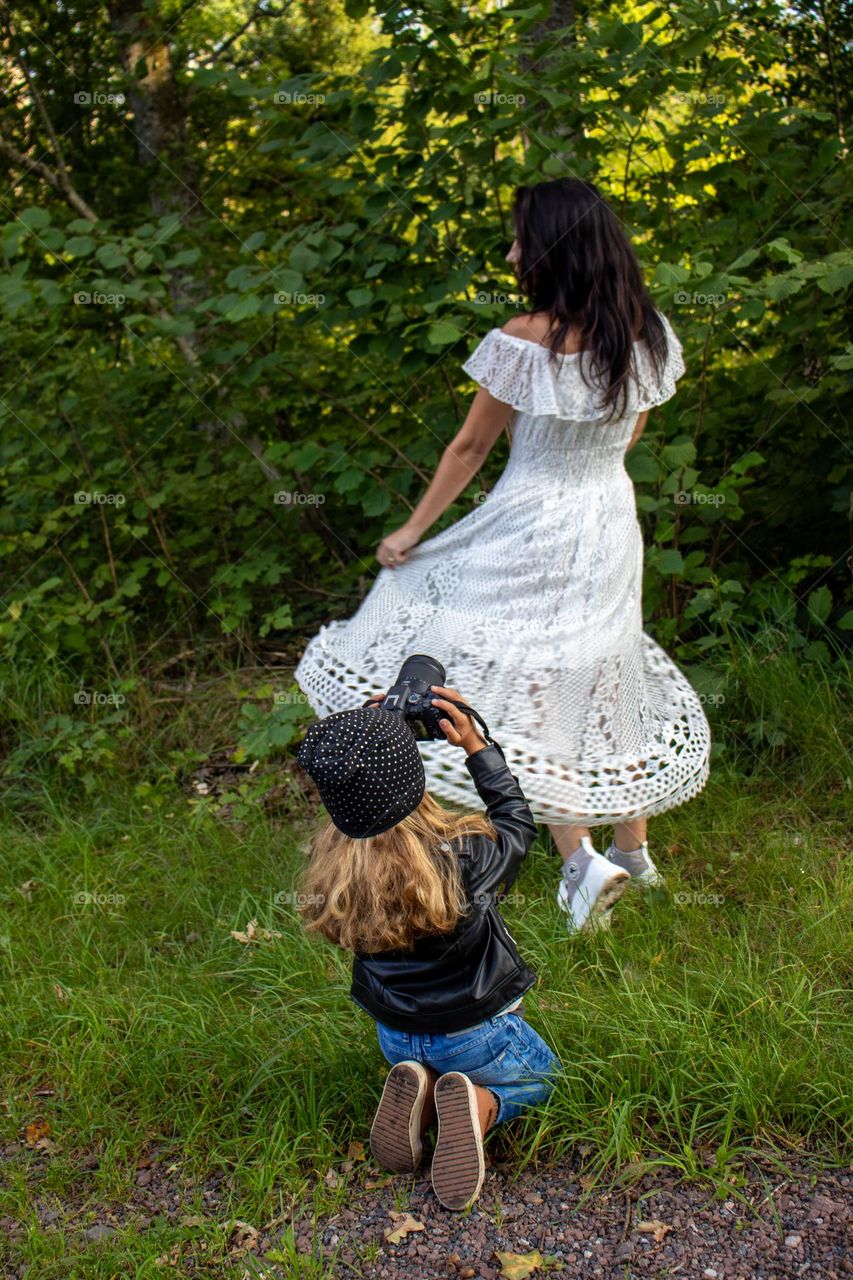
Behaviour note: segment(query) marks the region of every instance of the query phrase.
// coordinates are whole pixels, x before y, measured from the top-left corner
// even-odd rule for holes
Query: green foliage
[[[328,616],[352,613],[368,584],[378,538],[402,522],[465,414],[471,389],[458,367],[477,339],[521,304],[504,257],[512,235],[508,211],[515,185],[571,173],[599,182],[635,241],[651,288],[684,342],[688,371],[677,397],[652,415],[646,435],[629,459],[647,543],[647,625],[683,659],[725,644],[727,627],[757,623],[782,583],[789,593],[781,603],[815,657],[829,661],[850,634],[851,596],[844,568],[852,464],[845,419],[853,362],[844,320],[853,272],[843,130],[850,43],[844,17],[830,4],[819,40],[795,6],[588,6],[563,33],[541,27],[549,7],[326,5],[317,24],[297,5],[272,24],[260,18],[229,44],[234,18],[213,2],[174,15],[163,2],[131,14],[160,53],[172,96],[153,102],[105,12],[90,6],[86,41],[41,0],[17,15],[21,59],[41,88],[77,202],[33,171],[21,171],[3,205],[0,328],[8,375],[0,404],[0,545],[6,566],[0,644],[10,661],[56,663],[73,685],[106,689],[145,677],[135,655],[186,648],[218,635],[247,655],[262,641],[298,646]],[[56,145],[26,83],[13,67],[9,139],[58,172]],[[122,741],[122,716],[95,726],[53,725],[56,757],[110,759]],[[506,462],[501,445],[438,525],[457,519]],[[260,753],[287,731],[258,725]]]

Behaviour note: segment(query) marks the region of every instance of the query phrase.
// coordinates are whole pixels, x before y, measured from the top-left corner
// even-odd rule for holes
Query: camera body
[[[375,705],[402,718],[417,740],[446,740],[446,736],[439,726],[439,721],[446,713],[431,704],[430,684],[445,685],[446,675],[444,667],[436,660],[426,655],[416,654],[405,659],[396,680],[381,702]]]

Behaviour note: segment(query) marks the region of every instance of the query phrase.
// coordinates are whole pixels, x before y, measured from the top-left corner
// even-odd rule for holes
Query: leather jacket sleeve
[[[469,841],[467,876],[470,891],[478,896],[495,893],[503,882],[508,889],[518,874],[521,864],[537,835],[537,827],[520,785],[497,747],[489,745],[466,758],[466,766],[486,807],[487,815],[497,834],[497,842],[479,834]]]

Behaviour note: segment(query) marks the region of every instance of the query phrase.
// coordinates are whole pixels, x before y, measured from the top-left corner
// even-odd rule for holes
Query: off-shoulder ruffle
[[[489,331],[462,366],[463,371],[485,388],[497,399],[529,415],[558,417],[576,421],[595,421],[608,415],[602,404],[601,388],[584,352],[565,354],[553,361],[547,348],[539,344],[504,333],[499,327]],[[629,381],[629,396],[624,418],[663,403],[675,394],[677,380],[685,371],[681,344],[665,316],[661,314],[668,341],[668,356],[660,377],[656,375],[651,356],[644,341],[635,344],[634,353],[635,376]],[[585,379],[581,373],[580,363],[583,358]]]

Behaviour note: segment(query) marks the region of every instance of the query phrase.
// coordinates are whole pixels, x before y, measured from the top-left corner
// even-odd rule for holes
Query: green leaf
[[[660,572],[664,574],[681,575],[684,570],[684,561],[680,552],[672,547],[659,552],[655,563]]]
[[[45,210],[39,207],[31,206],[24,209],[18,217],[20,222],[31,231],[37,232],[50,225],[50,214]]]
[[[668,466],[672,468],[679,468],[684,467],[693,462],[696,456],[696,448],[692,440],[686,439],[667,444],[661,451],[661,459]]]
[[[390,508],[390,497],[387,490],[377,487],[363,499],[361,504],[363,512],[369,516],[375,516],[381,514]]]
[[[832,294],[848,287],[853,281],[853,264],[838,267],[830,271],[817,281],[818,286],[825,294]]]
[[[832,607],[832,596],[828,586],[822,585],[809,594],[807,605],[810,614],[821,624],[825,624],[830,614]]]
[[[96,248],[96,242],[91,236],[85,235],[75,235],[66,240],[64,248],[66,253],[70,254],[73,257],[84,257],[93,253]]]
[[[260,303],[256,294],[246,294],[240,300],[225,313],[225,320],[232,323],[253,317],[259,313]]]
[[[790,243],[786,238],[778,238],[766,244],[765,248],[768,255],[771,259],[778,261],[786,261],[793,265],[800,263],[803,259],[803,255],[793,248]]]
[[[806,281],[801,277],[791,274],[787,274],[769,278],[762,282],[764,295],[774,301],[780,301],[799,292],[803,287]]]
[[[739,257],[729,267],[729,271],[736,271],[750,265],[760,256],[760,249],[749,249]]]
[[[97,247],[96,258],[106,270],[111,271],[119,269],[127,265],[128,260],[125,254],[120,251],[114,244],[107,243]]]
[[[304,273],[309,272],[319,264],[320,260],[320,256],[304,244],[296,246],[290,255],[289,260],[290,267],[297,271]]]
[[[650,451],[641,445],[630,452],[627,457],[625,463],[626,469],[631,479],[637,483],[651,483],[657,480],[661,473],[660,465]]]
[[[465,336],[460,329],[451,323],[440,321],[430,325],[427,334],[428,341],[434,346],[447,346],[459,340]]]
[[[658,283],[667,286],[679,285],[690,278],[690,270],[677,264],[662,263],[658,263],[655,272],[655,278]]]

